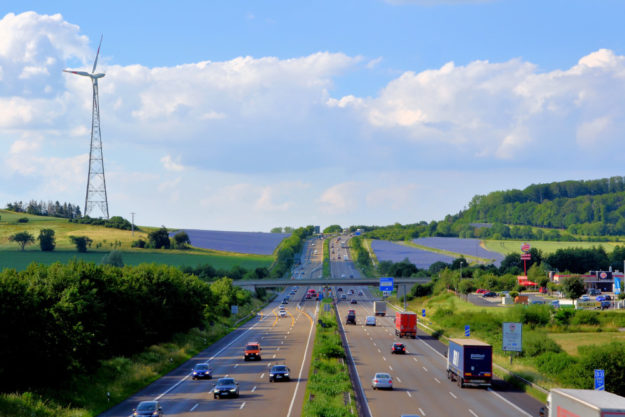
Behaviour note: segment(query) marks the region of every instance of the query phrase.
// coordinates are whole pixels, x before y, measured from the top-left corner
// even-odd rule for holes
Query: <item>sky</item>
[[[131,217],[140,225],[265,232],[276,226],[380,225],[438,220],[464,209],[475,195],[552,181],[591,179],[622,175],[625,111],[625,3],[621,0],[582,1],[482,0],[355,0],[302,2],[282,1],[110,1],[103,2],[4,0],[0,6],[0,207],[14,201],[49,200],[79,204],[84,211],[90,140],[92,89],[89,79],[62,72],[65,68],[91,71],[99,40],[103,36],[97,71],[107,74],[99,83],[102,140],[110,216]]]

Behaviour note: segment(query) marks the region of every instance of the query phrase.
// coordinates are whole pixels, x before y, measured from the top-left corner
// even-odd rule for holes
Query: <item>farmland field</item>
[[[122,252],[123,261],[125,265],[137,265],[143,263],[155,263],[176,266],[196,266],[202,264],[209,264],[218,269],[230,269],[237,264],[246,269],[250,269],[258,267],[269,267],[274,257],[265,255],[254,255],[236,256],[221,254],[186,253],[182,251],[161,251],[137,250],[133,251]],[[24,251],[16,250],[8,250],[0,251],[0,270],[7,268],[14,268],[18,270],[24,270],[32,261],[44,264],[50,264],[57,262],[65,263],[73,259],[80,259],[90,262],[99,263],[108,252],[100,251],[93,251],[82,253],[66,250],[56,250],[52,252],[42,252],[33,248],[29,250]]]
[[[553,253],[558,249],[582,247],[580,248],[588,248],[602,246],[607,252],[611,252],[617,244],[623,246],[623,242],[569,242],[547,241],[532,241],[510,240],[484,240],[484,243],[487,249],[491,251],[498,252],[504,255],[511,253],[520,253],[520,246],[524,243],[529,243],[532,248],[536,248],[540,250],[545,254]]]
[[[583,332],[579,333],[549,333],[549,337],[561,346],[564,351],[573,356],[578,356],[578,347],[588,345],[601,345],[613,342],[625,342],[625,332]]]
[[[371,240],[371,247],[378,261],[387,261],[400,262],[407,258],[411,263],[415,264],[417,268],[426,269],[432,264],[439,261],[450,263],[455,259],[453,257],[423,250],[417,248],[411,247],[388,241],[380,240]]]
[[[200,248],[228,252],[250,254],[271,255],[283,239],[291,235],[290,234],[280,233],[244,232],[219,231],[207,230],[182,229],[188,234],[192,246]]]
[[[413,239],[413,242],[419,245],[447,251],[465,255],[478,257],[481,258],[491,259],[496,266],[499,266],[504,257],[504,255],[496,251],[487,250],[481,246],[481,241],[478,239],[468,239],[448,237],[427,237],[423,238]]]

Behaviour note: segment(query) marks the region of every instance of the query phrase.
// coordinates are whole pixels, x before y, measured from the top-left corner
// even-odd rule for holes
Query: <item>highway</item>
[[[293,269],[292,275],[294,279],[304,279],[321,278],[323,272],[322,268],[323,262],[323,240],[319,239],[309,239],[304,242],[300,259],[300,265],[294,268]]]
[[[287,317],[278,318],[278,307],[285,294],[280,295],[256,317],[175,370],[158,380],[120,404],[101,414],[102,417],[128,417],[140,401],[157,399],[161,402],[165,416],[187,416],[210,415],[256,417],[263,415],[286,417],[300,416],[303,402],[314,339],[317,302],[311,301],[302,302],[299,309],[297,300],[303,299],[306,288],[301,286],[295,295],[290,296],[292,301],[286,305]],[[210,391],[217,379],[226,376],[233,377],[240,383],[240,398],[215,399]],[[285,364],[291,369],[291,382],[269,383],[268,371],[275,364]],[[213,371],[213,379],[193,381],[190,377],[190,371],[194,364],[208,361]],[[262,348],[262,361],[243,361],[244,346],[250,341],[259,341]]]
[[[349,247],[347,242],[348,238],[345,236],[335,237],[330,239],[330,257],[331,277],[335,278],[346,277],[344,278],[353,277],[361,277],[360,271],[355,266],[351,260],[351,256],[349,252]]]
[[[487,390],[483,388],[460,388],[446,378],[446,361],[443,344],[421,333],[416,339],[397,338],[394,333],[394,310],[388,308],[386,317],[377,317],[376,326],[365,326],[365,317],[373,315],[373,299],[367,289],[356,287],[343,286],[343,293],[353,289],[355,295],[347,295],[347,301],[338,302],[339,315],[369,408],[372,417],[378,417],[414,413],[424,416],[458,416],[477,417],[500,416],[534,416],[542,404],[525,394],[512,390],[500,381],[495,381],[496,390]],[[372,390],[371,379],[376,372],[387,372],[391,374],[395,387],[393,391]],[[407,348],[407,355],[397,355],[389,353],[393,342],[403,342]],[[345,318],[349,309],[356,310],[357,325],[345,325]],[[364,296],[358,296],[358,290],[363,290]],[[349,303],[352,298],[357,300],[357,304]],[[506,392],[497,392],[501,389]]]

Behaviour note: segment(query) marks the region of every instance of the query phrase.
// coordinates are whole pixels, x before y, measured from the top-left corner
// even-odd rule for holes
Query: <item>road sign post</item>
[[[464,328],[465,332],[464,333],[465,337],[470,337],[470,325],[465,325],[465,330]]]
[[[602,369],[595,369],[594,372],[594,383],[595,381],[594,388],[595,390],[604,391],[605,389],[605,371]]]
[[[424,309],[422,309],[422,317],[424,317],[425,319],[426,315],[426,310]]]

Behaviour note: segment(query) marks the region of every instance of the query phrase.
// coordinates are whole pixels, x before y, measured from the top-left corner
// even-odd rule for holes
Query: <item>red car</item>
[[[477,289],[476,292],[476,294],[482,294],[488,292],[488,290],[484,289]]]

